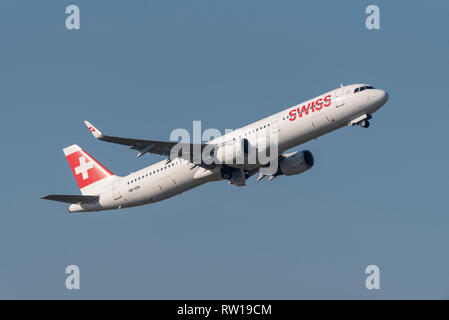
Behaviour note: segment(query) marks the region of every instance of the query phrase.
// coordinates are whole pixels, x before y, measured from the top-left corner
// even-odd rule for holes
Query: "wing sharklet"
[[[100,139],[104,137],[103,133],[91,124],[89,121],[85,120],[84,122],[87,127],[91,132],[96,139]]]

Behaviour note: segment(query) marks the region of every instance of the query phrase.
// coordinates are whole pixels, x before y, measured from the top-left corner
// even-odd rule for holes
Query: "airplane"
[[[86,120],[86,125],[96,139],[112,143],[128,146],[137,151],[139,157],[146,153],[156,154],[168,158],[125,176],[116,176],[76,144],[63,149],[66,158],[81,191],[81,195],[66,195],[50,194],[41,198],[70,204],[69,212],[89,212],[134,207],[164,200],[209,182],[223,180],[227,180],[230,185],[244,186],[248,178],[258,173],[257,182],[269,175],[269,181],[281,175],[289,176],[303,173],[313,167],[315,161],[312,153],[308,150],[297,151],[289,153],[283,153],[294,147],[346,126],[357,126],[368,128],[373,114],[385,104],[389,98],[387,92],[367,84],[354,84],[340,87],[309,100],[269,116],[204,143],[199,143],[147,140],[107,136]],[[274,155],[268,160],[276,166],[267,172],[268,163],[260,160],[258,155],[263,151]],[[255,161],[248,161],[250,150],[255,150]],[[268,136],[276,136],[276,144],[268,144]],[[235,161],[238,155],[244,161]],[[209,154],[209,159],[203,156]]]

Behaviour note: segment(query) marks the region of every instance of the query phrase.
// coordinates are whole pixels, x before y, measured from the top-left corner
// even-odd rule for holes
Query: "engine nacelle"
[[[290,154],[284,155],[284,158],[279,161],[279,174],[283,174],[287,176],[299,174],[304,172],[313,167],[314,163],[314,158],[311,152],[307,150],[302,151],[298,151]]]

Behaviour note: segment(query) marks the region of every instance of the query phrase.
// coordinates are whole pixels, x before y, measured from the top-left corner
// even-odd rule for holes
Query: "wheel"
[[[221,173],[222,178],[228,180],[232,178],[232,175],[233,169],[229,167],[225,166],[223,166],[220,171]]]
[[[367,120],[362,120],[364,121],[361,121],[360,125],[362,126],[360,127],[367,128],[370,126],[370,122]]]

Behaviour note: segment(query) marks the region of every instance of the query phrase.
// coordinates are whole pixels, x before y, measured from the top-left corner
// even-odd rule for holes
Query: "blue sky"
[[[0,2],[0,102],[2,113],[2,195],[0,221],[0,298],[158,298],[208,298],[361,298],[449,298],[449,240],[447,119],[449,115],[446,99],[449,49],[447,15],[449,3],[441,1],[197,1],[6,1]],[[94,140],[81,121],[88,119],[106,133],[130,137],[167,140],[174,128],[192,129],[192,120],[201,120],[204,128],[236,128],[340,86],[360,81],[389,91],[390,101],[374,116],[370,129],[344,128],[294,150],[311,149],[317,164],[305,174],[256,183],[254,177],[245,188],[230,187],[224,181],[212,183],[163,202],[136,208],[96,214],[68,214],[66,205],[38,199],[48,193],[78,194],[78,189],[61,149],[76,142],[114,173],[122,176],[161,159],[155,156],[136,157],[135,151]],[[77,3],[81,11],[81,30],[65,30],[65,6]],[[65,289],[65,266],[76,263],[81,270],[81,290]],[[371,264],[379,265],[381,290],[369,292],[365,287],[365,267]],[[370,3],[380,6],[381,30],[365,29],[365,9]]]

